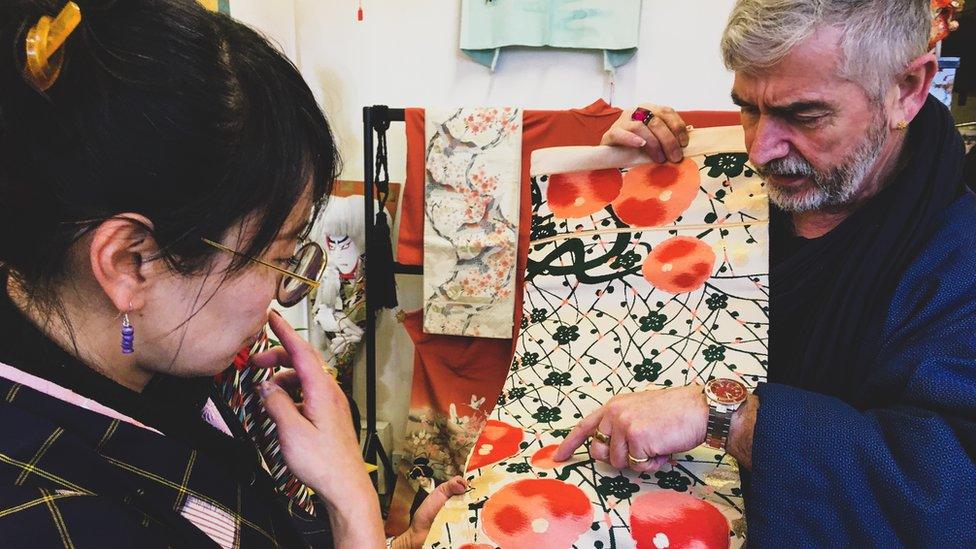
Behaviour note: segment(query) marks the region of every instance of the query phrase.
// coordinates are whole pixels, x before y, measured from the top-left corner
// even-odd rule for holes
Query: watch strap
[[[705,444],[710,447],[716,449],[725,449],[729,434],[731,424],[731,420],[734,410],[729,408],[722,412],[715,406],[710,404],[707,426]]]

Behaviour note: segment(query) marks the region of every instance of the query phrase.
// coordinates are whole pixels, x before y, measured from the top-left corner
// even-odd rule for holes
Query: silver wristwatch
[[[725,449],[730,431],[732,415],[746,400],[748,396],[747,386],[737,380],[724,378],[722,379],[712,379],[705,385],[704,392],[709,407],[709,411],[705,443],[709,447],[717,449]]]

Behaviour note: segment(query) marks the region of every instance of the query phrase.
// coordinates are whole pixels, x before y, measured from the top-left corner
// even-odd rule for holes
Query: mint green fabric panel
[[[604,50],[604,69],[610,71],[627,63],[636,54],[637,48],[632,48],[617,50]]]
[[[486,66],[494,66],[498,49],[507,46],[526,46],[608,50],[605,55],[605,64],[615,68],[633,57],[638,44],[641,0],[490,0],[462,0],[461,49],[476,61]]]
[[[473,60],[480,64],[493,70],[494,68],[501,48],[493,48],[491,49],[482,49],[478,50],[472,49],[463,49],[461,50]]]

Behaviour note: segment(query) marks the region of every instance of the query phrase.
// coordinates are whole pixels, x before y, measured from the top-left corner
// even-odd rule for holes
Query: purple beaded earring
[[[129,320],[127,313],[123,313],[123,317],[121,331],[122,338],[121,341],[122,354],[132,354],[134,351],[134,329]]]

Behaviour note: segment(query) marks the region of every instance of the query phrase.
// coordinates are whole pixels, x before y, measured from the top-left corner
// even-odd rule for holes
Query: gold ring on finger
[[[610,435],[605,434],[597,428],[593,434],[593,438],[604,444],[610,444]]]
[[[640,458],[636,458],[632,455],[628,453],[628,460],[633,464],[639,464],[648,462],[651,458],[650,457]]]

